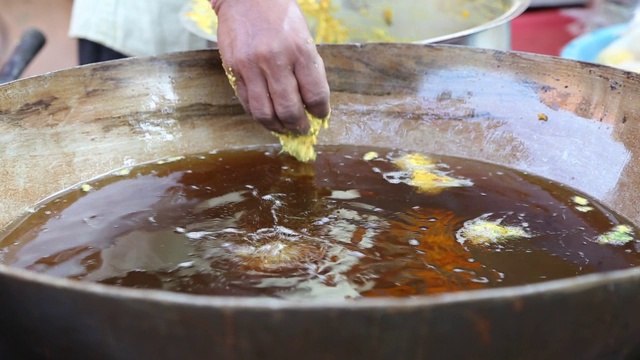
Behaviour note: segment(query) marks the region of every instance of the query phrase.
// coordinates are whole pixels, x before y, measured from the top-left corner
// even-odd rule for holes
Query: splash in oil
[[[211,295],[248,296],[271,296],[290,299],[418,296],[437,293],[526,284],[596,272],[628,268],[640,264],[634,226],[589,198],[565,186],[509,169],[463,159],[432,156],[378,148],[321,146],[314,164],[300,163],[270,147],[223,151],[173,158],[121,170],[67,191],[39,205],[36,212],[15,222],[0,242],[0,262],[56,276],[115,285]]]

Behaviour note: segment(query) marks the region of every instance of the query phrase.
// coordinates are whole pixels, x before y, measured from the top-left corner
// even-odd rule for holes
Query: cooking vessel
[[[511,46],[511,21],[524,12],[530,4],[530,0],[450,0],[446,1],[432,0],[332,0],[331,3],[335,10],[333,14],[351,33],[346,42],[373,42],[388,41],[375,35],[382,31],[398,42],[411,42],[423,44],[435,43],[465,45],[502,50],[509,50]],[[180,20],[184,27],[197,35],[217,44],[217,22],[205,20],[214,16],[208,6],[192,1],[185,4],[180,15]],[[392,15],[388,24],[382,15],[387,11]],[[310,17],[309,22],[313,30],[317,18]]]
[[[93,359],[630,359],[640,356],[640,268],[609,272],[523,286],[406,298],[364,299],[353,301],[297,301],[268,298],[212,297],[119,287],[60,279],[0,264],[0,358]],[[555,180],[589,194],[636,224],[640,223],[640,178],[637,171],[640,164],[640,76],[620,70],[544,56],[446,45],[374,44],[321,46],[332,91],[332,118],[330,127],[318,138],[321,144],[373,145],[469,158],[504,165]],[[169,156],[251,145],[276,143],[276,139],[243,112],[225,78],[217,50],[208,50],[145,58],[134,58],[75,68],[13,82],[0,87],[0,225],[4,225],[50,194],[117,168]],[[548,121],[539,121],[539,113],[547,115]]]

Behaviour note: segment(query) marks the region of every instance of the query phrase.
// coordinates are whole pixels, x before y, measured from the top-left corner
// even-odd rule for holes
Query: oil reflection
[[[464,145],[462,155],[498,163],[561,182],[584,191],[598,198],[603,198],[618,183],[621,173],[630,160],[630,153],[613,134],[614,126],[578,116],[571,111],[571,105],[582,100],[566,101],[566,93],[543,91],[549,88],[535,82],[519,79],[509,74],[479,73],[476,68],[447,69],[429,72],[424,78],[418,93],[421,99],[436,99],[444,107],[461,114],[474,114],[459,122],[448,122],[445,126],[449,141]],[[540,121],[537,114],[546,114],[548,121]],[[446,84],[444,87],[430,84]]]

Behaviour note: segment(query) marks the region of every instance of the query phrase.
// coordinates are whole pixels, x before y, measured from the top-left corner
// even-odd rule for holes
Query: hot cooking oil
[[[40,204],[35,212],[15,222],[0,242],[0,260],[6,264],[56,276],[121,286],[213,295],[244,296],[270,296],[288,299],[353,299],[363,297],[400,297],[527,284],[597,272],[627,268],[639,265],[635,226],[585,195],[560,184],[511,169],[465,159],[380,148],[345,146],[319,146],[315,163],[301,163],[279,153],[276,147],[245,148],[182,156],[123,169],[75,187]]]

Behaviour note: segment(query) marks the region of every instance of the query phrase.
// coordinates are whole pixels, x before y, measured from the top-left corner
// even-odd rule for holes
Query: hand
[[[212,0],[212,5],[218,17],[218,46],[227,71],[231,72],[236,79],[236,93],[242,105],[258,122],[271,131],[305,134],[309,129],[309,123],[304,110],[319,118],[324,118],[330,114],[329,91],[323,60],[319,55],[310,33],[308,26],[296,0]]]

